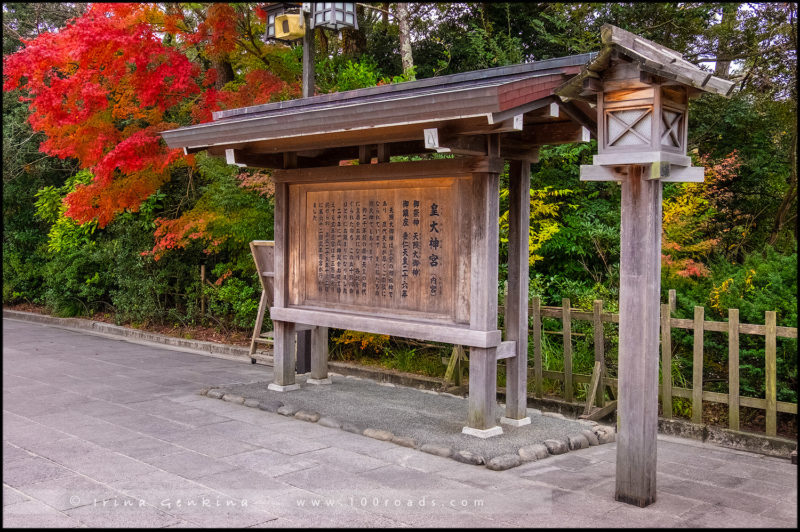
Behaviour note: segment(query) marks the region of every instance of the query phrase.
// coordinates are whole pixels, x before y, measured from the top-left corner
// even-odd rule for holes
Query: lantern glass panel
[[[336,16],[336,20],[337,22],[341,22],[344,21],[344,16],[342,12],[341,11],[337,11],[335,12]]]
[[[335,3],[335,7],[337,10],[341,10],[345,7],[343,7],[343,3]]]
[[[608,136],[608,146],[624,146],[645,145],[649,143],[652,124],[652,117],[648,109],[630,109],[624,110],[609,112],[607,116]]]
[[[353,15],[350,13],[346,13],[345,16],[345,22],[348,24],[353,24],[354,22]]]
[[[331,9],[332,3],[330,3],[326,2],[325,5],[325,9]]]

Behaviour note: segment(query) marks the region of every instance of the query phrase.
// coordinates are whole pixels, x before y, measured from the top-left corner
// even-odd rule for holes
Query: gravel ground
[[[504,454],[516,454],[519,448],[552,439],[561,439],[578,434],[588,426],[576,421],[542,415],[538,410],[528,409],[532,424],[521,427],[502,425],[503,435],[484,439],[462,434],[461,430],[466,424],[468,407],[466,398],[444,395],[435,395],[410,387],[382,385],[374,381],[333,375],[331,385],[307,385],[303,376],[296,377],[301,389],[288,392],[268,391],[268,382],[224,386],[220,388],[226,392],[261,401],[281,400],[285,405],[319,413],[324,417],[332,417],[343,423],[350,423],[361,429],[372,428],[390,431],[396,436],[414,438],[418,447],[424,444],[444,445],[456,451],[465,450],[483,456],[487,462],[493,457]],[[505,413],[502,407],[497,407],[497,420]]]

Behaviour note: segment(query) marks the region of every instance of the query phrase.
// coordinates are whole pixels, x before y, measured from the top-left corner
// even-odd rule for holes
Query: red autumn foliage
[[[203,72],[199,62],[192,62],[185,53],[189,48],[200,49],[211,59],[222,57],[236,50],[238,11],[228,4],[219,3],[209,4],[197,28],[190,27],[179,5],[134,3],[110,4],[91,4],[87,12],[56,33],[44,33],[29,41],[24,41],[25,47],[4,59],[4,90],[21,89],[31,112],[29,120],[34,130],[44,132],[46,139],[39,148],[46,155],[77,159],[81,168],[90,169],[95,177],[92,183],[79,186],[65,198],[66,215],[81,223],[96,219],[100,228],[105,227],[119,212],[138,210],[140,204],[172,177],[172,169],[177,165],[194,165],[194,157],[166,147],[159,132],[180,126],[169,119],[185,103],[190,102],[192,122],[197,123],[211,120],[213,110],[263,103],[279,92],[290,92],[290,86],[266,70],[254,70],[245,75],[245,82],[236,89],[219,91],[213,87],[218,73],[214,68]],[[178,220],[174,226],[162,223],[156,235],[156,249],[168,249],[175,235],[186,236],[190,220]],[[164,44],[163,34],[170,34],[172,45]]]

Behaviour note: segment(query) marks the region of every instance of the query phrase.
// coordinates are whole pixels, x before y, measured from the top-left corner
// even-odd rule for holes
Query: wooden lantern
[[[356,16],[355,3],[351,2],[310,2],[311,12],[311,28],[320,27],[325,27],[337,31],[343,28],[349,28],[358,29]]]
[[[275,25],[274,29],[276,38],[286,40],[295,40],[303,38],[305,31],[305,27],[304,18],[302,14],[283,13],[275,17]]]
[[[292,34],[292,28],[297,32],[297,27],[303,24],[303,17],[299,12],[300,4],[288,2],[278,2],[266,6],[265,9],[267,16],[266,33],[265,35],[267,39],[284,40],[289,40],[302,38],[304,31],[300,33],[298,37],[286,36]],[[283,15],[292,15],[299,18],[299,21],[292,21]]]

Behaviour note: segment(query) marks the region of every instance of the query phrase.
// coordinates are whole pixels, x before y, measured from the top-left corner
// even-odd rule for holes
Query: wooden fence
[[[692,422],[702,423],[702,401],[727,404],[729,409],[729,428],[739,430],[739,406],[765,410],[767,435],[776,436],[777,412],[797,414],[797,404],[777,401],[776,338],[797,338],[797,327],[776,327],[776,312],[766,311],[764,325],[739,323],[739,309],[730,309],[728,322],[704,321],[704,307],[694,307],[694,319],[681,319],[670,317],[675,305],[675,291],[670,291],[669,303],[661,304],[661,368],[662,378],[660,394],[664,418],[672,418],[672,397],[690,399],[692,406]],[[543,397],[543,378],[549,378],[564,382],[564,400],[573,403],[574,383],[590,383],[591,375],[573,372],[572,347],[572,320],[591,322],[595,362],[600,362],[602,370],[600,391],[595,398],[596,406],[604,406],[606,385],[615,393],[618,381],[606,374],[603,323],[619,323],[619,315],[602,311],[602,300],[595,300],[591,312],[571,308],[570,299],[563,299],[561,307],[541,306],[539,298],[533,298],[529,310],[533,328],[529,332],[534,350],[533,367],[529,369],[529,377],[534,382],[534,397]],[[741,396],[739,384],[739,338],[741,334],[765,335],[765,399]],[[728,333],[729,393],[720,393],[703,390],[703,335],[706,330]],[[672,329],[694,330],[692,388],[674,387],[672,381]],[[552,331],[543,331],[542,321],[544,317],[561,319],[564,357],[564,371],[543,370],[542,351],[542,334]]]

